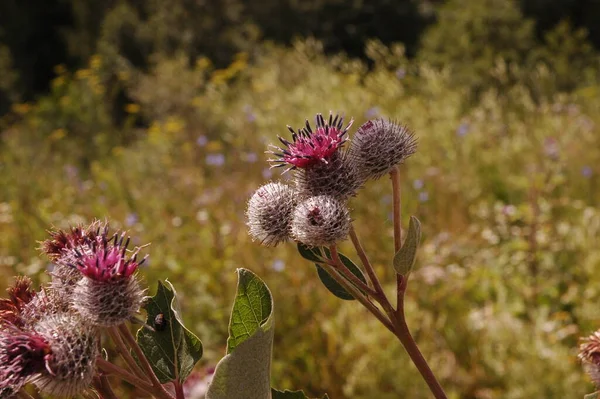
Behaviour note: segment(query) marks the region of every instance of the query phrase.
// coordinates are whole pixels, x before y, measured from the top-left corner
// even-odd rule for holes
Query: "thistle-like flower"
[[[59,229],[49,232],[51,238],[42,242],[40,248],[52,261],[57,261],[66,256],[69,256],[72,251],[88,244],[93,241],[99,236],[104,225],[99,221],[95,221],[87,227],[80,225],[71,227],[70,230],[61,230]]]
[[[54,262],[54,266],[50,274],[52,278],[52,288],[65,297],[70,297],[75,286],[82,276],[72,265],[76,260],[77,254],[90,252],[92,243],[96,241],[106,227],[106,223],[95,221],[86,227],[81,225],[72,227],[68,230],[59,230],[49,231],[51,238],[46,240],[41,243],[41,250]]]
[[[417,143],[413,134],[405,127],[383,119],[377,119],[366,122],[359,128],[354,136],[348,153],[366,179],[376,179],[381,177],[390,172],[396,165],[401,163],[407,158],[416,152]]]
[[[7,397],[11,397],[11,394],[16,392],[33,376],[44,371],[46,367],[46,362],[51,352],[51,348],[49,343],[44,337],[37,333],[28,331],[24,331],[13,325],[4,325],[0,331],[0,392]]]
[[[51,287],[47,287],[41,289],[23,308],[21,312],[21,321],[23,326],[27,327],[31,327],[41,320],[43,318],[53,315],[72,312],[70,301],[70,298],[66,298],[57,291]]]
[[[309,198],[300,203],[295,210],[291,226],[291,236],[297,241],[309,246],[326,246],[334,244],[339,241],[343,240],[348,236],[351,222],[349,211],[344,202],[331,196],[327,196],[323,195]]]
[[[342,200],[354,195],[361,187],[364,183],[363,177],[352,158],[348,157],[346,153],[339,152],[332,155],[329,159],[327,163],[318,163],[306,168],[298,170],[294,177],[294,181],[299,193],[303,198],[322,195],[327,195],[335,197]]]
[[[280,137],[278,138],[284,147],[275,147],[275,151],[269,151],[278,158],[268,160],[278,167],[282,167],[287,166],[291,169],[300,168],[307,168],[320,163],[327,163],[329,160],[347,140],[347,133],[353,122],[352,119],[344,129],[343,124],[343,117],[338,115],[334,117],[331,112],[326,122],[321,114],[317,114],[316,119],[316,129],[313,131],[307,119],[304,127],[294,131],[289,125],[288,128],[292,134],[292,142]]]
[[[289,238],[291,217],[296,203],[297,194],[290,186],[280,183],[269,183],[258,188],[249,201],[247,209],[247,224],[249,228],[249,232],[253,239],[259,241],[262,245],[269,246],[275,246]]]
[[[34,328],[35,333],[44,339],[48,344],[50,351],[45,357],[45,369],[40,373],[32,378],[33,383],[43,392],[58,397],[74,397],[89,388],[95,371],[95,366],[99,351],[97,343],[97,332],[96,328],[85,322],[75,313],[51,315],[40,320]]]
[[[582,361],[584,368],[596,386],[600,389],[600,330],[586,338],[582,339],[582,342],[579,348],[578,358]]]
[[[23,324],[22,315],[23,310],[34,297],[35,296],[35,292],[32,287],[32,282],[28,277],[23,276],[17,277],[13,286],[7,289],[8,295],[8,299],[0,298],[0,326],[4,324],[11,324],[19,326]]]
[[[84,277],[77,282],[71,299],[72,307],[80,313],[83,318],[94,325],[107,327],[121,324],[138,312],[143,300],[144,292],[135,276],[136,269],[145,261],[146,257],[138,262],[137,258],[140,248],[135,249],[132,253],[128,255],[129,238],[125,239],[125,232],[120,234],[116,233],[109,238],[107,225],[100,234],[88,244],[87,252],[81,252],[74,248],[75,259],[71,266],[77,269]]]

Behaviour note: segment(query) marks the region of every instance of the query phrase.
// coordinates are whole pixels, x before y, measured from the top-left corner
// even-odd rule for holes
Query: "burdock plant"
[[[296,242],[300,253],[303,257],[317,264],[318,274],[325,286],[333,293],[343,299],[356,299],[399,339],[436,398],[447,398],[443,390],[420,351],[407,326],[404,307],[405,295],[420,239],[420,222],[412,216],[404,242],[402,235],[399,165],[416,152],[416,139],[408,127],[383,119],[368,121],[359,128],[351,140],[348,136],[352,121],[344,128],[343,117],[331,114],[327,119],[318,113],[314,130],[307,120],[305,126],[296,130],[289,128],[292,139],[278,138],[283,146],[269,151],[274,157],[270,159],[274,167],[284,167],[286,173],[293,173],[295,197],[300,199],[289,217],[279,219],[278,230],[287,232],[288,237]],[[347,202],[350,197],[360,195],[359,190],[368,180],[381,178],[386,175],[390,176],[393,199],[393,214],[395,255],[389,257],[396,274],[396,290],[395,307],[387,296],[353,226]],[[271,206],[284,205],[279,209],[273,209],[267,214],[251,199],[248,206],[250,234],[258,241],[264,242],[262,235],[257,233],[254,226],[268,223],[273,214],[289,214],[290,202],[282,196],[271,200]],[[358,267],[346,256],[338,252],[338,243],[349,238],[363,267]],[[277,243],[285,241],[283,234]],[[349,148],[343,147],[350,140]],[[285,198],[291,196],[286,190]]]
[[[37,291],[28,277],[17,277],[6,298],[0,300],[0,399],[36,397],[102,399],[153,397],[159,399],[182,399],[201,395],[207,399],[305,399],[303,392],[277,391],[270,386],[270,365],[274,333],[273,300],[268,288],[256,275],[245,269],[238,269],[238,292],[232,309],[226,355],[215,367],[204,373],[193,369],[203,354],[202,342],[183,325],[174,287],[169,281],[159,282],[155,296],[145,296],[146,291],[139,270],[147,256],[137,258],[146,245],[131,248],[128,232],[111,230],[107,222],[94,221],[90,224],[51,231],[50,238],[42,242],[41,250],[55,264],[50,273],[51,281]],[[294,188],[278,183],[270,183],[259,189],[252,201],[254,213],[249,215],[253,235],[266,245],[274,245],[296,233],[288,229],[298,204]],[[331,243],[346,234],[349,221],[346,209],[336,200],[325,197],[313,204],[309,198],[304,205],[306,212],[299,215],[307,223],[317,222],[329,229],[327,234],[321,233],[321,239]],[[325,213],[313,212],[315,207],[324,207]],[[132,325],[139,325],[136,335],[131,332]]]

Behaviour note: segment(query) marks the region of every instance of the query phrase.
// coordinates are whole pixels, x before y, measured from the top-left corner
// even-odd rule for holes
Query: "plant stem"
[[[350,234],[350,238],[363,265],[374,287],[376,294],[374,297],[381,305],[390,318],[394,315],[394,310],[386,295],[373,267],[368,258],[360,242],[353,225],[351,225]]]
[[[397,303],[396,312],[390,316],[394,326],[394,333],[398,338],[427,384],[436,399],[446,399],[447,397],[417,345],[409,331],[404,312],[404,299],[407,287],[409,275],[404,275],[397,274],[396,282],[397,290]],[[400,174],[397,166],[390,172],[390,176],[392,183],[393,205],[394,247],[396,253],[401,249],[402,245],[401,194]]]
[[[134,351],[142,368],[145,372],[150,380],[154,388],[165,396],[172,397],[165,389],[156,376],[153,370],[146,357],[133,336],[125,324],[120,324],[118,328],[121,334]]]
[[[118,399],[113,390],[108,379],[105,375],[101,375],[99,376],[94,378],[94,385],[99,392],[101,392],[106,399]]]
[[[392,183],[393,197],[393,215],[394,237],[394,241],[395,253],[401,248],[402,237],[401,218],[401,197],[400,176],[398,167],[397,166],[392,169],[390,173]]]
[[[343,265],[336,265],[339,267],[335,267],[328,263],[323,263],[322,265],[331,277],[337,282],[356,299],[364,306],[389,330],[393,333],[395,333],[393,324],[386,317],[362,292],[353,285],[348,282],[348,280],[338,273],[338,268],[343,267]]]
[[[402,236],[401,203],[401,195],[400,176],[398,167],[396,165],[390,173],[392,184],[393,206],[394,243],[395,253],[396,253],[401,249],[402,243]],[[397,273],[396,278],[397,298],[396,317],[399,317],[404,308],[404,296],[408,280],[408,275],[404,276]]]
[[[166,396],[160,395],[156,391],[152,385],[145,381],[144,381],[130,373],[124,369],[112,363],[107,361],[100,357],[97,357],[97,365],[99,369],[108,374],[111,374],[119,377],[123,380],[148,393],[151,395],[158,397],[162,399],[173,399],[171,395]]]
[[[351,282],[359,289],[367,294],[367,296],[377,296],[377,292],[370,287],[361,280],[346,267],[341,260],[338,253],[336,245],[332,245],[329,247],[332,259],[332,265],[342,273]]]
[[[403,310],[401,316],[393,320],[395,329],[395,334],[402,344],[425,381],[436,399],[448,399],[445,393],[419,349],[410,332],[406,323]]]
[[[176,380],[174,380],[173,383],[175,390],[176,395],[176,399],[185,399],[185,397],[183,389],[183,384]]]
[[[18,392],[17,397],[21,399],[34,399],[30,394],[23,390],[22,390]]]
[[[108,329],[108,332],[111,338],[115,345],[117,350],[121,356],[127,364],[131,372],[141,379],[146,380],[149,384],[150,381],[140,368],[131,354],[129,350],[123,341],[119,332],[118,328],[113,326]]]

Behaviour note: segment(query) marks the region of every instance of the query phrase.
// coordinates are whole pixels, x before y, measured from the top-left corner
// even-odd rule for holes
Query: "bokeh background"
[[[186,322],[204,341],[205,355],[200,368],[213,366],[224,352],[237,267],[251,268],[269,284],[276,302],[276,336],[272,385],[337,398],[427,398],[427,387],[392,336],[355,303],[336,300],[320,285],[313,266],[299,258],[292,243],[269,250],[249,241],[245,226],[245,204],[255,187],[279,176],[279,170],[270,170],[264,152],[288,124],[297,127],[318,112],[339,111],[361,123],[375,117],[393,118],[409,125],[419,137],[419,151],[401,168],[404,218],[416,214],[423,223],[424,239],[408,294],[409,326],[451,399],[577,398],[593,390],[576,359],[578,338],[600,328],[600,2],[596,0],[354,0],[277,1],[209,0],[1,0],[0,11],[0,290],[7,287],[16,273],[33,275],[42,284],[48,263],[36,248],[47,228],[107,218],[116,227],[128,228],[138,244],[150,242],[150,262],[142,274],[154,290],[156,280],[169,278],[179,290]],[[388,288],[393,290],[390,181],[385,178],[369,184],[351,204],[358,233]]]

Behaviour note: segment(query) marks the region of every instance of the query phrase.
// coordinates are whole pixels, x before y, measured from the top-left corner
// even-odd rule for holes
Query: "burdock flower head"
[[[396,165],[401,163],[407,158],[416,152],[417,144],[413,134],[405,127],[389,121],[381,119],[377,119],[366,122],[362,125],[355,134],[349,150],[350,156],[365,179],[376,179],[381,177],[390,172]]]
[[[97,342],[98,334],[95,327],[85,322],[75,313],[51,315],[40,320],[34,328],[35,333],[47,342],[50,351],[45,357],[45,369],[31,380],[42,392],[59,397],[73,397],[81,393],[89,387],[95,372],[96,360],[99,354]]]
[[[23,324],[23,320],[22,313],[27,306],[32,300],[36,294],[32,287],[32,282],[28,277],[22,276],[17,278],[13,286],[7,289],[8,295],[8,299],[0,298],[0,327],[4,324],[11,324],[19,326]]]
[[[106,224],[99,221],[95,221],[88,226],[74,226],[67,230],[61,230],[59,229],[49,232],[51,238],[46,240],[41,243],[41,249],[54,263],[54,267],[50,274],[52,277],[52,288],[65,298],[70,297],[75,286],[81,278],[81,274],[72,266],[78,253],[89,253],[91,244],[97,240]]]
[[[344,129],[343,124],[343,117],[337,115],[334,117],[331,112],[327,122],[320,113],[316,115],[316,129],[313,131],[307,119],[304,127],[294,131],[289,125],[288,128],[292,134],[292,142],[280,137],[278,138],[284,146],[270,152],[279,158],[269,159],[278,167],[283,167],[287,166],[291,169],[300,168],[307,168],[320,163],[328,163],[329,160],[347,140],[347,133],[353,122],[352,119]]]
[[[24,331],[13,325],[4,325],[0,331],[0,394],[4,397],[11,397],[11,394],[18,392],[21,387],[33,376],[44,371],[46,367],[46,362],[51,352],[50,345],[46,339],[39,334],[34,332]]]
[[[294,240],[309,246],[325,246],[332,245],[339,241],[346,239],[349,233],[351,220],[350,219],[349,211],[344,203],[334,197],[323,195],[309,198],[300,203],[294,211],[291,227],[291,233]]]
[[[353,161],[348,158],[342,148],[343,144],[348,140],[347,133],[353,123],[352,119],[344,129],[343,124],[343,117],[331,114],[326,121],[320,113],[316,115],[316,128],[314,132],[307,120],[304,127],[295,131],[288,126],[288,128],[292,133],[292,143],[280,137],[278,138],[285,146],[270,152],[279,158],[269,160],[277,167],[289,166],[287,170],[296,170],[295,181],[299,194],[304,197],[322,195],[330,195],[340,198],[345,198],[355,194],[363,183]]]
[[[84,276],[77,283],[74,289],[72,299],[72,307],[78,311],[84,319],[95,325],[108,327],[123,323],[138,312],[143,300],[144,292],[136,278],[135,273],[140,265],[145,261],[146,257],[138,262],[137,257],[141,248],[137,248],[129,254],[128,247],[130,239],[125,237],[126,233],[108,235],[108,226],[105,226],[99,235],[89,243],[86,253],[75,250],[75,258],[71,266],[77,269]]]
[[[597,388],[600,388],[600,329],[590,336],[583,339],[579,349],[579,358],[582,362],[585,370],[595,384]]]
[[[249,232],[253,239],[258,240],[262,245],[269,246],[275,246],[289,238],[291,217],[296,203],[297,194],[290,186],[280,183],[269,183],[258,188],[249,201],[247,211],[247,223],[249,228]]]

